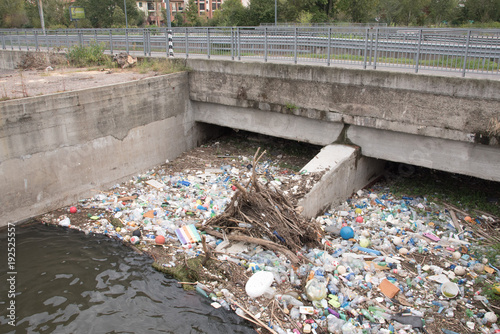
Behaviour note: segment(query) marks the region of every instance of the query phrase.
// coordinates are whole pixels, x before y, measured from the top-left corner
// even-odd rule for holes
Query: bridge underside
[[[359,147],[362,156],[414,165],[496,181],[500,181],[500,151],[498,147],[406,133],[347,124],[339,122],[327,122],[304,117],[263,111],[259,109],[239,107],[192,101],[191,105],[195,121],[259,133],[272,136],[306,142],[318,145],[325,146],[333,143],[353,145]]]

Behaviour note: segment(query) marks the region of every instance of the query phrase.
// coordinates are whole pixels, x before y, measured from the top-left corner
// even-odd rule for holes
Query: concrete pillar
[[[298,205],[304,208],[302,215],[308,218],[316,217],[331,206],[342,203],[356,191],[361,189],[375,180],[383,172],[385,161],[377,159],[361,156],[359,147],[337,144],[333,144],[324,147],[317,156],[310,161],[302,170],[309,172],[324,172],[323,176],[303,198],[299,201]]]

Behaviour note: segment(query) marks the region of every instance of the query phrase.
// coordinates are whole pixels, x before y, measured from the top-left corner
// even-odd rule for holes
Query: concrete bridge
[[[117,183],[140,171],[174,158],[216,133],[219,125],[326,146],[318,160],[307,169],[323,168],[329,171],[317,191],[301,201],[310,217],[329,203],[342,200],[371,180],[380,172],[383,160],[412,164],[496,181],[500,181],[500,82],[495,80],[419,75],[403,73],[349,69],[333,67],[189,59],[185,61],[189,71],[110,86],[0,102],[0,181],[2,185],[0,196],[0,226],[27,218],[73,202],[90,194],[91,190]],[[14,63],[15,52],[1,51],[0,64],[7,67]]]

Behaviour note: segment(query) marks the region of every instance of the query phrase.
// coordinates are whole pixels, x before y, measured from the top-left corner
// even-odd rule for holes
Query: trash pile
[[[204,163],[201,167],[170,173],[167,164],[148,172],[110,190],[81,201],[58,217],[51,214],[42,217],[43,222],[76,228],[86,233],[101,233],[121,241],[151,255],[155,260],[155,268],[174,276],[186,287],[194,289],[215,307],[233,311],[254,324],[260,332],[281,333],[500,333],[497,323],[498,302],[491,302],[492,297],[500,293],[500,255],[492,258],[491,246],[499,243],[495,225],[499,219],[487,214],[473,218],[457,207],[442,207],[423,198],[402,197],[397,198],[381,185],[359,191],[343,204],[310,221],[306,221],[298,215],[294,194],[304,193],[304,186],[317,176],[290,172],[269,160],[261,162],[257,152],[253,159],[244,156],[232,157],[231,164],[224,159],[219,163]],[[74,218],[78,215],[83,218],[78,224]]]

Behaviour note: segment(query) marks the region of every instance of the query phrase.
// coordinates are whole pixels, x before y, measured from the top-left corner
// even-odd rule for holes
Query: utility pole
[[[275,26],[277,26],[277,0],[275,0]]]
[[[127,13],[126,0],[124,0],[124,11],[126,24],[126,28],[128,28],[128,24]]]
[[[42,31],[44,36],[46,34],[45,29],[44,18],[43,9],[42,0],[40,0],[38,1],[39,7],[39,12],[41,23]]]
[[[170,8],[170,4],[169,0],[166,0],[166,5],[167,9],[166,11],[167,17],[167,26],[170,30],[171,26],[171,19]]]

